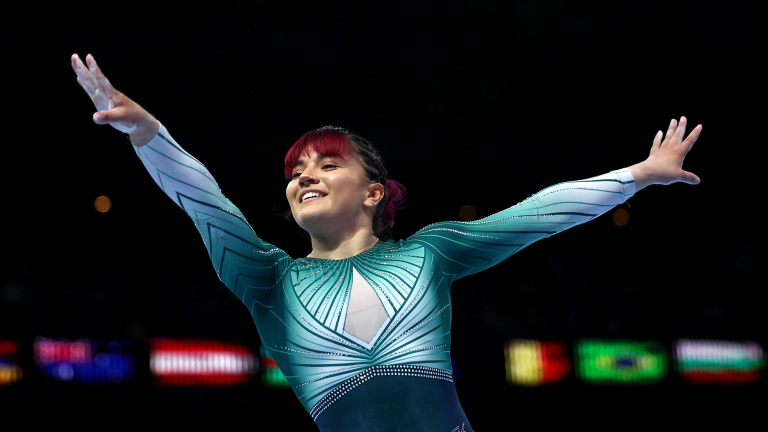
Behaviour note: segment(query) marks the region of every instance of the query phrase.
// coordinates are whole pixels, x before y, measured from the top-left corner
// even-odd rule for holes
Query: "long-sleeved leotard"
[[[429,225],[405,240],[380,241],[371,249],[348,259],[334,260],[307,258],[293,259],[282,250],[258,238],[239,210],[222,193],[210,173],[201,163],[182,149],[162,126],[157,136],[136,152],[156,183],[190,216],[202,236],[219,279],[244,303],[251,313],[264,346],[281,369],[299,399],[323,431],[354,430],[392,430],[399,426],[411,430],[471,430],[455,395],[450,358],[451,282],[490,267],[534,242],[597,217],[634,194],[635,185],[629,170],[620,170],[586,180],[567,182],[552,186],[503,211],[474,222],[443,222]],[[372,288],[386,313],[372,336],[359,337],[345,325],[353,281],[362,279]]]

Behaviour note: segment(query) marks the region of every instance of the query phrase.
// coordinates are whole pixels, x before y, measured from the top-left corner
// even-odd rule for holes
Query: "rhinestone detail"
[[[453,429],[452,428],[451,432],[466,432],[465,425],[464,421],[463,423],[462,421],[461,425],[457,426]]]
[[[439,310],[437,313],[422,321],[417,325],[413,327],[405,332],[390,340],[393,342],[405,336],[407,336],[424,326],[439,315],[444,310],[451,304],[449,303]]]
[[[298,311],[291,305],[290,301],[286,301],[286,306],[290,308],[294,313],[297,316],[306,324],[314,329],[316,333],[321,334],[327,337],[331,338],[336,341],[352,347],[361,348],[359,345],[351,343],[334,335],[322,330],[310,322]]]
[[[429,229],[425,228],[419,231],[419,233],[422,233],[434,231],[448,231],[457,233],[462,235],[478,237],[482,238],[497,239],[497,237],[481,234],[476,234],[464,232],[458,230],[447,228],[433,228]]]
[[[438,379],[453,382],[452,372],[424,366],[406,365],[377,365],[367,369],[340,384],[319,400],[309,412],[315,421],[319,415],[336,401],[354,388],[377,376],[411,376]]]
[[[321,272],[323,270],[321,269],[322,270],[318,270],[305,276],[301,279],[295,284],[294,283],[294,287],[297,287],[302,282],[307,279]]]
[[[394,329],[401,320],[408,315],[413,308],[418,302],[424,293],[427,287],[431,281],[434,275],[434,272],[431,272],[428,278],[422,285],[419,291],[412,301],[408,305],[403,312],[397,314],[390,324],[385,332],[386,335],[393,329]]]

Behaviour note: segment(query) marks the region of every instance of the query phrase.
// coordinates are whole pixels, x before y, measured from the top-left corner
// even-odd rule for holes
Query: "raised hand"
[[[699,177],[692,173],[682,169],[683,161],[702,131],[702,125],[696,126],[687,137],[683,140],[688,119],[681,117],[680,121],[672,120],[665,137],[660,130],[654,139],[649,157],[644,161],[629,168],[635,179],[636,192],[651,184],[659,184],[666,185],[679,182],[696,185],[700,183]]]
[[[139,105],[123,94],[115,89],[101,71],[93,57],[89,54],[86,58],[87,67],[81,60],[77,54],[73,54],[71,58],[72,67],[77,75],[77,81],[90,97],[98,111],[92,115],[94,122],[98,124],[109,124],[119,131],[130,134],[132,142],[138,146],[146,144],[159,131],[159,123],[145,110]]]

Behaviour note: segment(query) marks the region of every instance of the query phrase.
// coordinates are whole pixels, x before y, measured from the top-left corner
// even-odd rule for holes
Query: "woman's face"
[[[383,189],[380,184],[372,184],[367,180],[361,163],[354,157],[329,157],[310,149],[308,155],[303,155],[293,168],[291,180],[286,189],[286,195],[294,218],[299,226],[313,235],[323,235],[324,232],[333,233],[346,227],[357,228],[362,224],[370,224],[375,205],[382,197]]]

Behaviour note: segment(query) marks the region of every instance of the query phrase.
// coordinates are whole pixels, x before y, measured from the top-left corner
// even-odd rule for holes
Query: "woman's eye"
[[[322,166],[323,169],[336,168],[339,166],[333,164],[327,163]],[[302,172],[296,172],[292,174],[291,179],[295,179],[301,176],[302,174]]]

